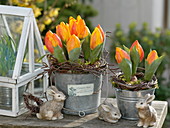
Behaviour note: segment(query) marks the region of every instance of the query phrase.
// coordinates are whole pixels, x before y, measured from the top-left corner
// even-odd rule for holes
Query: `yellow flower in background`
[[[60,8],[54,8],[50,10],[49,13],[49,17],[54,17],[58,16]]]
[[[44,0],[36,0],[36,2],[40,3],[44,2]]]
[[[44,24],[48,25],[52,23],[52,19],[50,17],[46,16],[44,20]]]
[[[36,54],[40,54],[39,53],[38,49],[34,49],[34,53]]]
[[[38,27],[41,32],[44,30],[45,30],[45,24],[40,24],[42,23],[38,24]]]
[[[10,0],[9,2],[11,3],[18,4],[20,2],[17,0]]]
[[[20,34],[22,30],[23,25],[23,21],[19,20],[15,21],[17,22],[14,22],[11,24],[10,25],[11,30],[15,33],[16,33]]]
[[[153,45],[153,41],[151,40],[150,39],[147,43],[149,44],[147,45]]]
[[[34,13],[35,17],[39,17],[37,16],[41,15],[41,10],[43,10],[39,8],[35,5],[31,5],[30,8],[32,8]]]
[[[46,52],[49,50],[47,48],[45,44],[43,47]]]

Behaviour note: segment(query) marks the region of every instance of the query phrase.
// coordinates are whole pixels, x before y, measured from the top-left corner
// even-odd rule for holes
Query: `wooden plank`
[[[9,128],[15,127],[20,128],[24,127],[29,128],[52,128],[59,128],[70,127],[89,128],[130,128],[138,128],[137,125],[137,121],[131,121],[123,119],[120,119],[118,123],[113,124],[102,121],[97,118],[99,114],[95,113],[86,116],[82,118],[78,117],[79,116],[64,115],[64,119],[60,120],[52,121],[40,120],[35,117],[29,116],[28,114],[24,114],[16,118],[13,118],[4,116],[0,116],[0,128],[4,128],[2,127]],[[156,106],[156,108],[155,108],[158,113],[158,116],[159,118],[156,125],[153,127],[151,128],[161,128],[166,116],[167,112],[167,102],[165,101],[153,101],[153,106]],[[116,100],[111,98],[109,98],[110,102],[111,100],[113,104],[116,104]]]

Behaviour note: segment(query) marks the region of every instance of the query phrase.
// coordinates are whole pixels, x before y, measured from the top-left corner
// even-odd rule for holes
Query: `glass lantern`
[[[9,6],[0,5],[0,115],[4,115],[11,116],[15,117],[25,112],[26,112],[23,99],[23,93],[25,90],[27,84],[28,86],[28,90],[31,94],[39,96],[44,92],[48,85],[48,74],[37,76],[45,71],[41,68],[43,62],[49,64],[46,57],[39,61],[39,58],[45,54],[43,44],[41,38],[32,9],[28,8]]]

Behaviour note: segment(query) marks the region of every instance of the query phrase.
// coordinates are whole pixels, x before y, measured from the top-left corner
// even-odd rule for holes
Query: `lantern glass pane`
[[[34,94],[38,96],[43,97],[43,78],[41,78],[34,81]]]
[[[24,107],[24,100],[23,95],[25,88],[25,86],[21,86],[20,88],[19,86],[19,94],[18,92],[19,100],[19,109],[20,109]]]
[[[34,36],[35,41],[34,46],[34,59],[35,65],[35,69],[40,68],[42,65],[42,59],[39,59],[42,57],[40,53],[39,46],[38,48],[38,43],[35,37]]]
[[[15,63],[20,39],[23,25],[24,17],[20,16],[8,15],[4,15],[0,14],[0,56],[0,76],[7,77],[12,77]]]
[[[12,88],[4,87],[0,87],[0,109],[8,110],[12,110]]]
[[[23,75],[29,72],[29,55],[28,51],[29,47],[28,46],[28,41],[27,44],[25,51],[23,62],[22,64],[21,75]]]

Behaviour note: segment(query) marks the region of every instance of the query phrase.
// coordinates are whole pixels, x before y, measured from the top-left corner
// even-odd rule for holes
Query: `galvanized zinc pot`
[[[98,76],[97,76],[93,74],[71,74],[59,73],[55,73],[55,83],[58,89],[64,93],[67,97],[67,98],[65,101],[64,110],[63,108],[63,113],[68,114],[75,115],[84,116],[87,114],[94,113],[97,111],[97,107],[98,107],[100,103],[101,93],[102,79],[102,75]]]
[[[135,106],[139,99],[143,97],[147,94],[152,94],[150,95],[154,94],[155,90],[155,88],[150,89],[146,90],[136,91],[122,90],[117,88],[113,88],[115,89],[116,98],[117,100],[117,104],[122,116],[122,118],[130,120],[136,120],[140,119],[138,117],[137,110]]]

